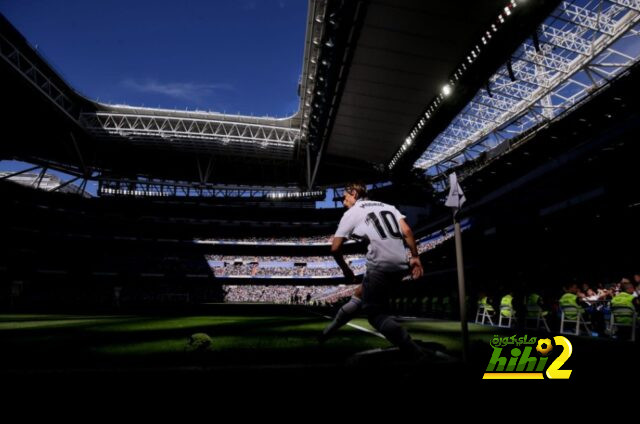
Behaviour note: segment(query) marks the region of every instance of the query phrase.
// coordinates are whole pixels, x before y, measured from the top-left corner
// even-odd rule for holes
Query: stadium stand
[[[450,345],[461,358],[457,329],[463,303],[477,336],[472,366],[488,344],[477,341],[495,329],[496,333],[530,331],[538,335],[565,333],[582,345],[583,365],[605,350],[592,337],[608,338],[628,361],[637,350],[624,350],[623,339],[635,340],[637,309],[640,281],[637,240],[640,235],[640,192],[637,188],[640,120],[639,12],[634,2],[539,1],[535,2],[504,1],[470,2],[464,11],[475,19],[460,20],[460,7],[454,2],[370,2],[311,0],[297,114],[284,120],[104,105],[85,98],[67,84],[3,16],[0,20],[0,83],[4,89],[0,115],[18,127],[0,145],[0,160],[20,160],[37,169],[64,171],[80,181],[75,192],[16,184],[14,175],[0,175],[3,221],[0,249],[0,308],[7,311],[139,311],[152,307],[165,312],[202,310],[195,306],[229,307],[228,322],[211,326],[237,345],[215,357],[256,365],[255,345],[244,344],[245,331],[277,326],[272,359],[284,354],[290,365],[310,351],[311,329],[321,325],[352,296],[366,268],[364,242],[345,243],[344,253],[357,278],[346,282],[330,253],[331,238],[345,210],[314,206],[331,191],[338,202],[343,185],[355,179],[374,185],[370,198],[398,206],[415,233],[425,275],[389,288],[388,309],[411,325],[432,324],[443,338],[457,337]],[[381,340],[371,337],[362,349],[357,336],[372,336],[361,328],[333,353],[380,352]],[[454,214],[445,204],[450,173],[456,172],[467,200]],[[453,220],[462,224],[464,265],[458,268]],[[424,63],[427,44],[442,56],[442,66],[428,68]],[[434,43],[431,31],[453,34],[448,45]],[[97,197],[82,196],[88,180],[99,184]],[[464,271],[467,291],[464,299],[459,294],[458,277]],[[325,378],[323,356],[313,377]],[[575,310],[563,296],[568,291],[575,295]],[[301,325],[282,338],[279,327],[290,328]],[[40,116],[39,125],[33,125],[28,116]],[[301,343],[289,350],[291,338]]]

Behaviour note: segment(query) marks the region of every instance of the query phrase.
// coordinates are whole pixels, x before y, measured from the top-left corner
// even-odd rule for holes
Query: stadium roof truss
[[[524,132],[548,123],[587,99],[592,92],[605,85],[640,59],[640,0],[574,0],[563,2],[515,52],[512,56],[489,80],[485,88],[479,90],[474,97],[453,120],[445,130],[437,136],[418,160],[414,163],[414,167],[424,169],[428,175],[436,176]],[[443,180],[440,189],[444,189],[447,182]]]
[[[80,108],[72,98],[73,97],[66,86],[55,82],[50,76],[51,71],[48,66],[40,66],[30,59],[15,45],[0,32],[0,58],[4,59],[9,65],[17,71],[41,93],[60,109],[65,114],[73,121],[77,123]]]
[[[214,152],[239,156],[249,156],[272,159],[293,159],[300,139],[300,123],[297,115],[286,118],[254,117],[216,113],[180,111],[105,105],[83,98],[65,83],[47,63],[34,57],[37,53],[24,46],[25,51],[0,33],[0,57],[4,60],[73,122],[97,137],[125,139],[133,144],[142,144],[158,147],[173,147],[207,153]]]
[[[99,137],[124,137],[135,144],[153,145],[160,147],[175,146],[185,150],[194,149],[200,152],[204,150],[217,153],[231,152],[237,155],[245,155],[283,159],[292,159],[296,144],[299,140],[300,134],[299,128],[291,127],[286,119],[283,126],[276,123],[247,122],[245,118],[228,115],[218,115],[204,114],[198,117],[182,116],[174,111],[168,111],[164,114],[159,114],[157,109],[153,110],[154,115],[142,109],[119,107],[115,110],[80,113],[80,120],[86,130]]]
[[[318,170],[331,128],[331,121],[338,108],[337,96],[342,89],[349,65],[349,58],[353,51],[357,24],[364,14],[363,1],[351,2],[324,0],[310,0],[302,75],[300,82],[300,108],[299,113],[301,133],[300,137],[306,152],[306,184],[309,189],[314,186]],[[344,21],[351,23],[345,26]]]
[[[328,125],[318,125],[323,121],[329,122],[344,69],[348,66],[354,24],[363,13],[358,7],[340,12],[341,2],[331,3],[321,0],[312,0],[310,4],[303,74],[300,83],[301,107],[297,114],[287,118],[254,117],[195,111],[176,111],[102,104],[86,99],[75,91],[30,47],[16,38],[9,38],[0,33],[0,57],[78,126],[98,139],[117,140],[128,144],[161,149],[257,159],[261,161],[290,161],[305,157],[307,188],[313,187],[323,149],[322,145]],[[430,175],[438,175],[524,132],[541,126],[582,102],[594,91],[622,73],[640,57],[639,22],[640,16],[640,0],[569,0],[563,2],[513,54],[453,120],[432,142],[414,166],[425,170]],[[402,155],[435,111],[430,107],[396,155]],[[433,102],[434,108],[446,100],[441,93]],[[91,169],[84,169],[84,177],[92,177]],[[352,25],[339,25],[340,17]],[[301,148],[306,149],[306,155],[300,155]],[[505,8],[506,15],[510,14],[510,6]],[[389,168],[397,161],[394,157]]]

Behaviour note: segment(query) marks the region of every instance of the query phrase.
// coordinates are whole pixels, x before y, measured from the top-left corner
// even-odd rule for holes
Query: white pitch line
[[[357,325],[349,323],[345,324],[359,330],[363,331],[381,338],[386,339],[382,334],[376,331],[373,331]],[[333,320],[333,318],[329,316],[323,315],[322,316],[330,320]]]

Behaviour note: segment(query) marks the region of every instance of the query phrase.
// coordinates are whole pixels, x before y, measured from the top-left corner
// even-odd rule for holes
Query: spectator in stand
[[[543,297],[536,291],[532,291],[527,295],[526,300],[527,317],[531,319],[536,319],[540,311],[542,317],[546,317],[548,315],[548,311],[546,310]]]
[[[495,311],[495,310],[492,304],[492,300],[488,297],[486,292],[482,291],[480,291],[478,295],[478,307],[481,308],[485,308],[485,309],[489,315],[493,315]]]
[[[245,302],[276,303],[296,303],[296,300],[310,295],[312,299],[320,296],[327,291],[327,286],[310,286],[302,287],[275,285],[271,286],[249,285],[229,285],[223,287],[226,302]]]
[[[604,315],[602,309],[595,305],[587,301],[587,294],[583,293],[578,290],[577,284],[573,283],[566,289],[566,293],[560,298],[559,303],[561,307],[572,306],[578,308],[577,313],[570,310],[565,312],[565,317],[569,319],[576,319],[578,313],[586,315],[585,319],[591,322],[596,335],[603,334],[605,329]],[[587,284],[586,286],[588,292],[590,289]],[[585,309],[582,305],[586,305]]]
[[[580,289],[579,292],[581,297],[583,298],[587,296],[587,292],[588,292],[590,288],[589,284],[585,282],[585,283],[582,284]]]
[[[631,282],[627,280],[621,284],[622,288],[621,292],[611,299],[611,307],[624,307],[628,309],[617,312],[615,316],[615,323],[624,324],[624,326],[617,326],[618,334],[622,336],[622,338],[627,338],[630,333],[631,327],[628,326],[632,324],[636,325],[638,324],[633,322],[633,311],[638,311],[639,307],[639,301],[638,297],[634,296],[635,292],[635,288]]]
[[[585,295],[583,298],[584,303],[589,306],[595,305],[598,301],[602,300],[601,296],[596,293],[593,289],[589,287],[586,291]]]
[[[569,319],[577,319],[578,314],[582,314],[585,312],[582,306],[578,302],[579,298],[578,293],[579,292],[578,287],[576,283],[572,283],[564,288],[565,293],[561,296],[559,300],[559,304],[561,308],[570,307],[578,308],[576,312],[571,310],[565,311],[565,317]]]
[[[604,300],[608,299],[612,297],[609,290],[605,288],[604,284],[599,282],[596,293],[599,299]]]
[[[508,318],[515,318],[515,309],[513,303],[513,291],[509,290],[501,299],[500,307],[500,312],[501,316]]]

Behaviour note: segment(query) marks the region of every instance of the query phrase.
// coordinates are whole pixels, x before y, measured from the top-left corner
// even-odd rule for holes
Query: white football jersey
[[[339,223],[335,236],[339,237],[361,239],[368,240],[367,267],[387,271],[408,270],[407,256],[400,227],[399,220],[405,218],[395,207],[381,202],[359,199],[352,207],[345,212]]]

